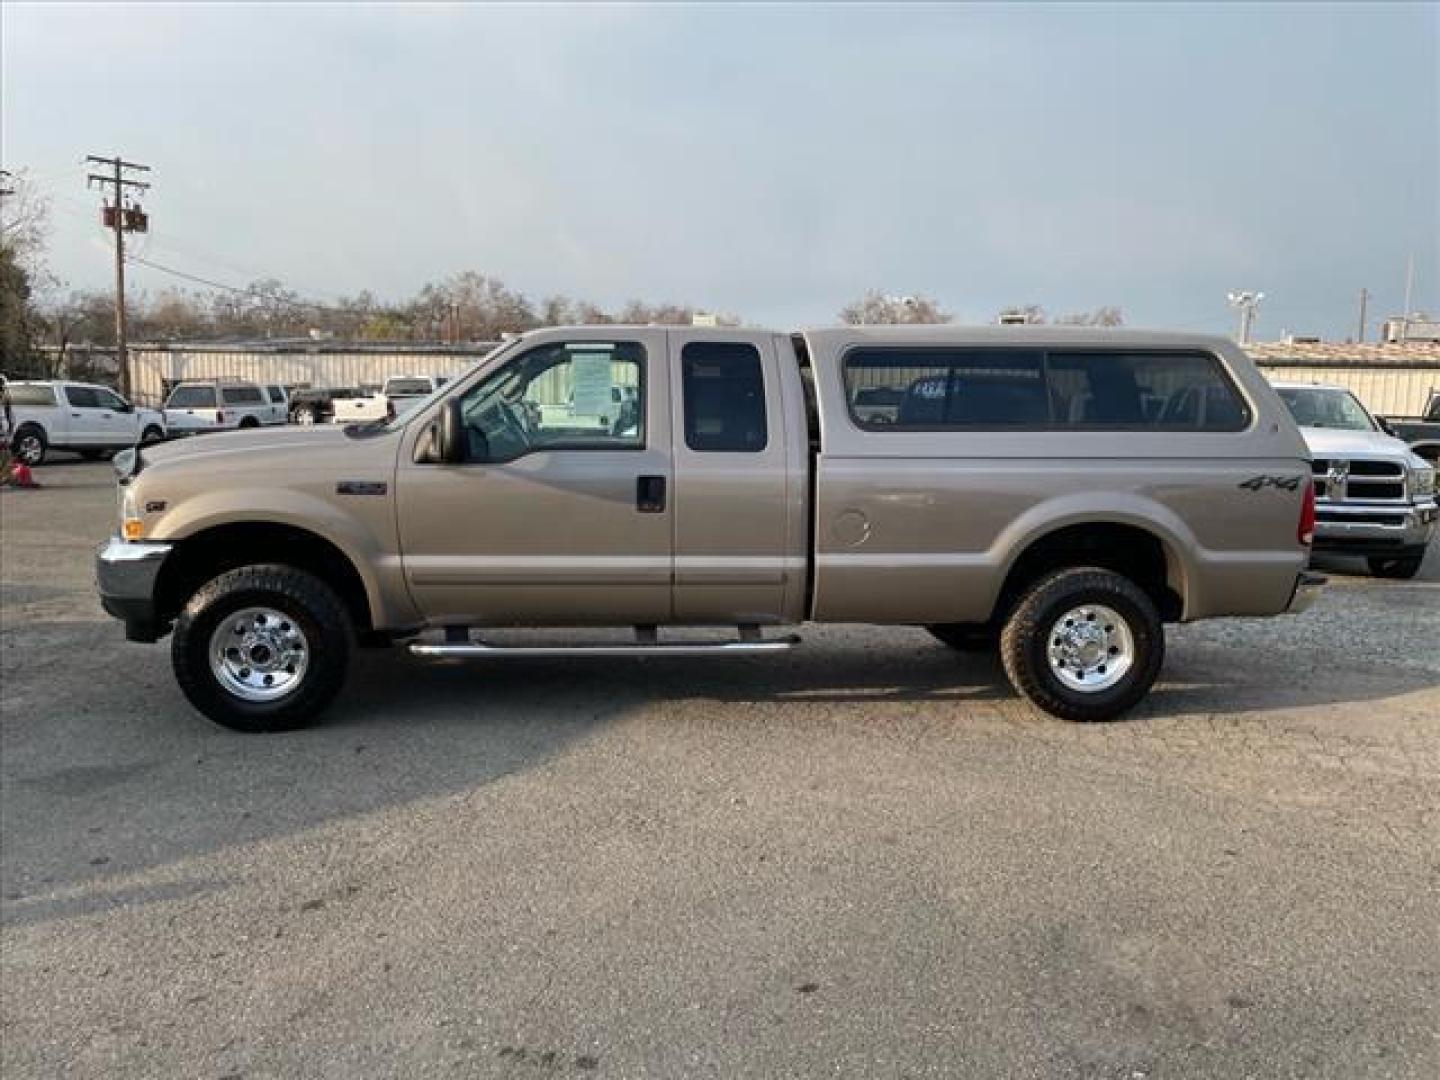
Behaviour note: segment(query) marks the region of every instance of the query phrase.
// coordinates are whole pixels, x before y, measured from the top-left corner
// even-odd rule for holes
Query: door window
[[[103,389],[95,390],[97,398],[100,407],[120,412],[129,411],[127,403],[114,392]]]
[[[90,409],[102,408],[98,393],[94,388],[74,386],[65,387],[66,396],[70,405],[75,408]]]
[[[284,404],[286,399],[282,387],[272,385],[267,388],[269,399],[272,404]]]
[[[682,354],[685,441],[689,449],[701,452],[762,452],[767,444],[767,423],[761,362],[758,350],[751,344],[723,342],[690,342],[683,347]]]
[[[644,347],[636,342],[571,342],[542,345],[516,358],[461,396],[460,403],[470,461],[506,462],[537,450],[624,450],[644,448]]]
[[[258,387],[231,387],[222,389],[222,399],[227,406],[255,406],[265,404],[264,400]]]

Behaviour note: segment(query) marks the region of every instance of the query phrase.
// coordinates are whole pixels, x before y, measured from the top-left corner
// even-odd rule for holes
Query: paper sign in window
[[[572,361],[573,389],[573,416],[609,416],[616,412],[612,399],[612,357],[607,354],[597,355],[576,355]]]

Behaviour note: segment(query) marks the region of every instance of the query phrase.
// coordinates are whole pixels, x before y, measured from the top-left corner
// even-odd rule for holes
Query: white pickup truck
[[[392,376],[386,380],[378,394],[334,400],[333,421],[338,424],[361,423],[390,419],[404,415],[445,383],[445,379],[432,376]]]
[[[41,464],[51,450],[75,451],[88,459],[95,459],[142,442],[155,442],[167,437],[164,417],[157,411],[135,407],[111,389],[99,385],[65,381],[18,381],[5,384],[11,409],[12,432],[11,449],[18,459],[32,466]]]

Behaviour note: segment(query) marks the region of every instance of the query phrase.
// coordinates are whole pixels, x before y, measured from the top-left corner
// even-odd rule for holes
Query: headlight
[[[1411,469],[1411,488],[1413,496],[1422,497],[1429,497],[1434,495],[1436,490],[1436,469],[1426,466]]]
[[[117,452],[112,459],[112,464],[118,478],[123,481],[133,476],[137,470],[139,459],[138,449],[132,447]]]

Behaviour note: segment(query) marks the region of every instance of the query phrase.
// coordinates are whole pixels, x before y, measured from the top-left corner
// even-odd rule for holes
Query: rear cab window
[[[846,353],[843,370],[847,402],[853,422],[865,430],[1106,430],[1232,432],[1243,430],[1250,422],[1249,408],[1215,356],[1195,350],[860,347]]]
[[[728,342],[690,342],[683,347],[681,359],[684,406],[684,434],[687,447],[698,452],[759,453],[767,447],[768,430],[761,359],[758,349],[751,344]]]

